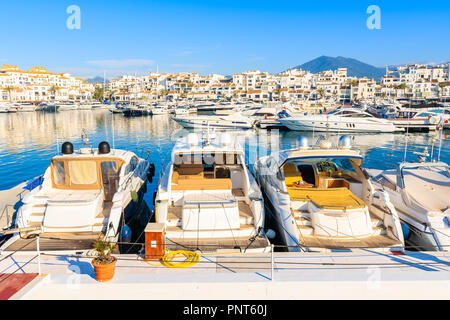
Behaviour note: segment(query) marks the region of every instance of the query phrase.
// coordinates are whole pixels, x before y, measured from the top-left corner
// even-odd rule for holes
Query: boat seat
[[[95,218],[103,209],[103,194],[102,190],[60,190],[52,189],[48,194],[49,198],[45,213],[43,226],[47,228],[76,228],[90,226],[94,224]]]
[[[302,183],[303,179],[300,173],[292,162],[287,162],[283,167],[283,171],[285,179],[285,183],[287,187],[294,187],[296,182],[298,182]]]
[[[197,178],[192,179],[178,179],[177,184],[172,184],[172,190],[232,190],[232,183],[231,179],[211,179],[203,178],[201,179]]]
[[[350,209],[363,208],[365,207],[365,203],[351,192],[348,188],[335,188],[331,189],[317,188],[288,188],[288,192],[292,200],[303,201],[309,201],[319,208],[324,209]]]
[[[204,172],[203,165],[201,164],[194,164],[192,165],[183,165],[174,170],[172,177],[172,183],[178,184],[179,179],[203,179],[204,177]]]

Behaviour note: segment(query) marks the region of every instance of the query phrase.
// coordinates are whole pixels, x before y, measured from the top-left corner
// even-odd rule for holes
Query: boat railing
[[[26,273],[23,268],[37,258],[38,262],[38,275],[40,276],[42,275],[41,268],[41,259],[40,242],[40,238],[38,233],[35,239],[36,247],[35,253],[37,253],[29,259],[20,266],[18,262],[13,259],[15,265],[19,267],[12,272],[8,273],[3,273],[0,277],[0,284],[18,272]],[[8,254],[0,259],[0,263],[1,262],[11,257],[15,254],[21,251],[31,244],[35,241],[27,241],[24,245],[17,249],[11,252],[8,252]],[[18,232],[25,231],[25,229],[29,231],[30,228],[21,228],[15,229],[0,231],[0,235],[17,233]],[[3,253],[0,249],[0,255]],[[32,228],[36,229],[35,227]]]
[[[10,222],[11,224],[10,217],[10,213],[9,209],[12,208],[14,211],[14,206],[9,204],[6,204],[3,208],[0,214],[0,222],[4,221],[6,219],[6,224],[1,226],[2,229],[6,229],[10,227]],[[6,215],[6,218],[5,217]]]

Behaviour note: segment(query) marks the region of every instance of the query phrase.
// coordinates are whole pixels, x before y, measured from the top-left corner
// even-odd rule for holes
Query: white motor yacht
[[[110,241],[125,241],[123,231],[129,236],[131,231],[136,230],[140,233],[145,228],[146,220],[135,216],[144,213],[143,193],[146,189],[146,182],[149,172],[149,162],[137,156],[132,152],[110,148],[107,142],[100,143],[97,149],[85,144],[77,152],[69,141],[62,145],[62,153],[53,157],[49,166],[43,175],[31,181],[26,188],[30,190],[21,202],[13,223],[14,233],[2,246],[1,251],[36,251],[36,241],[32,239],[38,234],[40,238],[40,250],[46,252],[86,252],[92,249],[93,243],[100,237]],[[140,224],[144,220],[144,225]]]
[[[380,170],[372,169],[367,171],[373,176],[372,180],[375,186],[385,191],[389,194],[391,201],[396,208],[405,231],[405,241],[415,249],[435,251],[450,251],[450,167],[445,162],[425,162],[413,163],[401,162],[396,169],[388,170]]]
[[[210,116],[206,115],[202,116],[178,116],[171,118],[175,121],[182,126],[186,128],[199,128],[206,129],[209,127],[219,129],[249,129],[253,127],[253,123],[254,121],[244,116],[240,113],[235,113],[235,114],[223,116],[218,116],[214,115]]]
[[[156,197],[156,222],[166,224],[166,246],[173,250],[178,249],[186,249],[216,252],[222,250],[236,249],[242,252],[261,252],[270,251],[270,244],[264,232],[264,212],[262,196],[259,187],[245,165],[244,150],[230,135],[224,133],[218,136],[200,136],[191,132],[187,137],[178,140],[173,150],[171,159],[161,177]]]
[[[376,191],[362,166],[363,158],[359,151],[351,149],[349,136],[342,136],[339,141],[339,145],[334,147],[329,140],[323,139],[315,147],[311,147],[306,138],[301,137],[300,148],[275,152],[270,155],[259,159],[254,166],[255,175],[265,198],[266,211],[272,225],[278,230],[279,240],[288,251],[313,251],[348,250],[360,248],[383,251],[404,248],[403,235],[399,217],[386,192]]]
[[[34,112],[38,108],[37,105],[29,103],[16,103],[15,105],[14,103],[12,107],[16,109],[17,112]]]
[[[79,106],[78,105],[74,103],[67,102],[65,103],[60,103],[56,104],[58,105],[57,111],[64,111],[77,110]]]
[[[10,104],[8,103],[0,102],[0,113],[9,113],[10,111]]]
[[[271,107],[262,107],[249,114],[249,117],[255,121],[256,126],[260,127],[261,129],[274,128],[279,128],[283,127],[279,120],[277,108]]]
[[[78,110],[92,110],[93,108],[93,104],[91,103],[84,102],[86,103],[80,103],[78,106]]]
[[[168,107],[166,106],[159,105],[154,107],[151,110],[152,115],[159,115],[168,114],[169,112]]]
[[[315,131],[322,132],[327,131],[350,132],[391,132],[404,131],[404,129],[397,128],[392,122],[386,119],[377,118],[374,116],[362,110],[354,108],[340,108],[325,114],[307,115],[301,115],[290,117],[281,118],[279,122],[290,130],[309,131]]]

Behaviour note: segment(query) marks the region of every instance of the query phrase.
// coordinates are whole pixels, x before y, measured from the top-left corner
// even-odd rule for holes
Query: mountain
[[[374,79],[379,82],[384,74],[385,76],[385,68],[378,68],[368,64],[362,62],[355,59],[342,57],[334,57],[322,56],[303,64],[294,68],[297,68],[314,73],[330,70],[335,70],[339,68],[347,68],[348,72],[348,76],[361,78],[366,77],[370,79]]]
[[[85,79],[86,82],[94,84],[98,83],[103,84],[104,79],[102,78],[104,77],[97,76],[97,77]],[[106,78],[106,83],[110,82],[107,79]]]

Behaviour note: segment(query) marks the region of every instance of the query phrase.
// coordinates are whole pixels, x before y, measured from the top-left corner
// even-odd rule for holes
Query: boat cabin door
[[[103,184],[103,188],[105,201],[112,201],[114,195],[117,190],[119,181],[119,176],[118,167],[116,161],[102,161],[101,164],[101,172]]]

